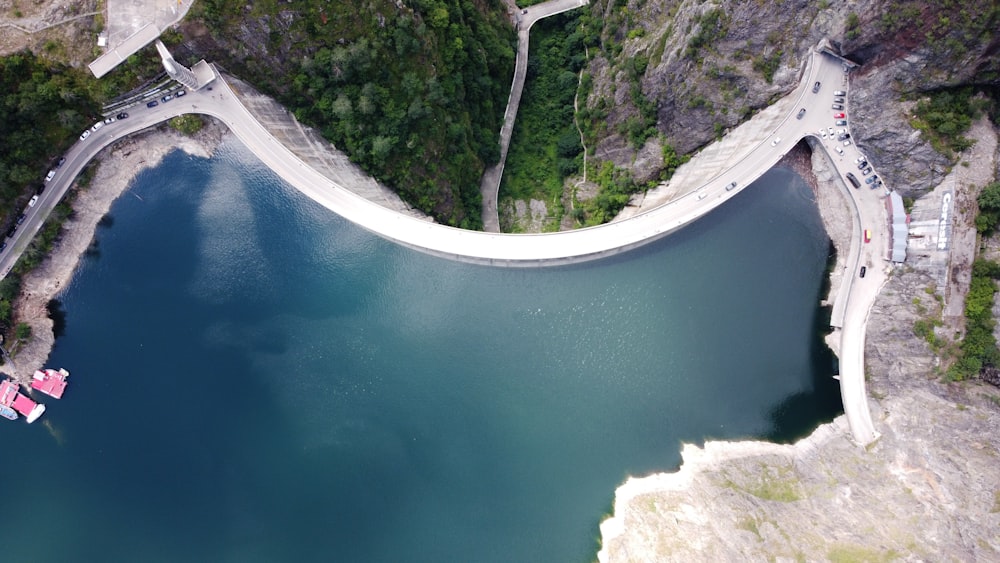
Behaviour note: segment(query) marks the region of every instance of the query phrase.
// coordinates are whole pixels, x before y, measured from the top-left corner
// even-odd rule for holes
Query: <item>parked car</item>
[[[698,198],[699,200],[703,199],[707,196],[707,192],[703,189],[698,191]]]
[[[839,112],[834,114],[834,118],[837,119],[842,119],[846,117],[846,116],[843,112]]]
[[[838,154],[843,155],[844,153],[843,149],[839,146],[835,146],[835,149]]]
[[[844,146],[848,146],[852,144],[852,142],[848,139],[849,140],[844,140],[843,143]]]
[[[147,108],[151,108],[155,107],[159,105],[159,102],[155,100],[154,100],[152,101],[151,101],[146,104]]]
[[[45,182],[51,181],[53,178],[55,174],[55,170],[49,170],[45,178]]]
[[[865,183],[870,185],[874,183],[877,178],[875,176],[871,176],[871,177],[866,178]]]
[[[37,202],[39,198],[39,196],[38,195],[34,195],[29,201],[28,205],[29,207],[33,207]]]
[[[182,97],[187,94],[186,90],[182,89],[176,92],[175,97],[180,98],[178,97]]]
[[[835,122],[836,127],[837,126],[847,126],[847,121],[845,120],[839,120]]]
[[[105,125],[103,121],[98,121],[100,122],[95,123],[91,128],[92,131],[95,132]]]
[[[25,213],[21,213],[18,217],[17,220],[17,224],[21,224],[26,219],[26,215]]]
[[[871,167],[868,167],[861,171],[864,176],[866,176],[872,173],[873,171]]]
[[[36,194],[42,194],[45,188],[45,184],[43,183],[44,184],[39,184],[36,189]]]
[[[806,112],[806,110],[805,108],[801,108],[797,114],[797,119],[802,119],[804,116]]]
[[[858,188],[860,187],[860,183],[858,179],[852,174],[854,173],[847,173],[846,176],[847,178],[853,186],[854,188]]]
[[[866,161],[861,161],[857,166],[859,170],[863,170],[864,168],[868,167],[868,162]]]
[[[173,99],[173,95],[172,95],[169,94],[163,97],[162,97],[160,101],[163,103],[166,103]]]
[[[122,120],[128,118],[129,116],[130,115],[126,112],[121,112],[123,113],[120,113],[116,116],[118,120]]]
[[[838,141],[843,141],[849,138],[851,136],[850,135],[846,133],[841,133],[837,138]]]
[[[55,168],[59,168],[65,163],[66,159],[65,157],[61,157],[57,163]]]
[[[832,107],[832,109],[837,110],[843,110],[844,108],[844,106],[840,104],[833,104]]]
[[[838,98],[834,98],[834,103],[842,104],[845,103],[845,99],[841,97],[836,97]]]
[[[731,183],[727,185],[726,190],[729,191],[735,188],[736,188],[737,184],[736,182],[731,182]]]
[[[780,143],[781,139],[780,137],[776,137],[776,138],[772,140],[771,145],[772,147],[778,145],[776,144]]]
[[[4,243],[0,243],[0,252],[2,252],[7,246],[7,242],[2,242]]]
[[[866,266],[862,266],[860,269],[860,277],[863,278],[865,277],[866,271]]]
[[[821,86],[821,82],[817,81],[818,82],[815,82],[812,88],[812,93],[816,93],[820,90]]]
[[[86,139],[90,136],[91,132],[88,128],[79,137],[81,141],[85,140]]]
[[[833,95],[839,97],[846,96],[846,92],[837,90],[839,91],[833,91]]]
[[[117,121],[117,118],[113,116],[105,119],[104,122],[105,124],[109,124],[113,123]]]
[[[870,243],[871,239],[871,230],[869,229],[865,229],[864,234],[864,242],[866,243]]]

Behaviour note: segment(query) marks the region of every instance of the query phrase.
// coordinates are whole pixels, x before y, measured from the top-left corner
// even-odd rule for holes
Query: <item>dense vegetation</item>
[[[97,114],[96,105],[88,96],[85,79],[79,72],[38,58],[26,52],[0,58],[0,121],[3,125],[3,133],[0,137],[0,208],[7,210],[8,219],[19,206],[15,205],[17,198],[27,199],[28,188],[35,184],[40,184],[48,168],[54,163],[61,151],[70,145],[82,129],[91,123],[91,116]]]
[[[927,98],[917,104],[911,126],[923,132],[936,151],[951,157],[972,145],[972,141],[963,136],[971,126],[972,122],[990,105],[987,99],[975,95],[971,86],[957,89],[941,90],[933,93]]]
[[[956,362],[948,369],[948,377],[953,380],[962,380],[978,376],[984,367],[1000,367],[1000,351],[993,333],[995,322],[992,315],[992,306],[997,289],[995,280],[1000,279],[1000,263],[979,259],[973,264],[972,279],[965,305],[966,333],[960,345],[960,353]]]
[[[577,16],[564,15],[546,19],[533,26],[526,80],[512,137],[500,190],[501,199],[537,199],[547,202],[551,215],[553,205],[560,209],[564,178],[579,172],[582,161],[582,147],[579,133],[574,124],[574,96],[577,90],[579,72],[585,61]]]
[[[405,199],[442,222],[468,228],[480,227],[481,200],[478,185],[484,168],[499,160],[498,138],[513,72],[514,35],[501,0],[420,0],[404,3],[376,0],[363,5],[342,1],[294,0],[285,4],[271,0],[250,5],[236,0],[207,0],[196,3],[192,13],[203,20],[219,41],[245,35],[242,29],[249,18],[262,23],[271,30],[265,45],[253,45],[254,50],[266,49],[269,56],[257,57],[230,53],[224,62],[279,99],[304,122],[313,126],[366,170],[398,191]],[[235,43],[227,48],[235,52],[246,48]]]

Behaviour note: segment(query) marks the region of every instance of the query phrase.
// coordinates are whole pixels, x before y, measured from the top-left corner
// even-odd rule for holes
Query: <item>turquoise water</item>
[[[590,561],[597,550],[598,522],[611,507],[615,487],[628,476],[675,468],[681,441],[743,437],[793,439],[840,412],[832,358],[818,346],[818,308],[828,244],[808,188],[790,170],[774,170],[719,211],[668,238],[613,259],[569,267],[517,271],[465,265],[424,255],[363,232],[285,186],[233,143],[209,161],[174,153],[160,167],[143,173],[114,207],[62,301],[60,334],[50,363],[74,372],[63,401],[49,400],[44,424],[3,423],[8,480],[3,558],[26,561]]]

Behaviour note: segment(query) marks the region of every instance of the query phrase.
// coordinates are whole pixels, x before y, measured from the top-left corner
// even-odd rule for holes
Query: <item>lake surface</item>
[[[402,248],[357,228],[286,186],[233,141],[209,161],[174,152],[160,167],[143,173],[115,205],[61,303],[65,321],[49,364],[74,373],[63,401],[48,400],[44,424],[2,423],[8,481],[2,558],[14,561],[591,561],[598,547],[599,522],[611,508],[614,490],[628,476],[673,469],[679,464],[679,443],[714,438],[795,439],[841,412],[833,358],[819,342],[821,288],[829,245],[808,187],[790,170],[774,170],[718,211],[676,234],[619,257],[571,267],[522,270],[463,265]]]

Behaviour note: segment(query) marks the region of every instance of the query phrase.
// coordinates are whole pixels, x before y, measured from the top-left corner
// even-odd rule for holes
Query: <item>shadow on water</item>
[[[46,307],[47,309],[49,318],[53,321],[53,329],[54,337],[57,339],[61,337],[65,334],[66,326],[66,312],[62,302],[58,299],[53,299],[48,302]]]
[[[769,413],[773,430],[763,436],[766,440],[779,443],[790,443],[802,438],[814,431],[817,426],[817,422],[824,423],[843,413],[843,409],[839,392],[839,382],[832,377],[839,372],[838,359],[825,342],[825,337],[832,332],[830,325],[832,306],[818,306],[814,315],[814,336],[810,351],[813,367],[813,388],[809,391],[794,394],[788,397]],[[831,240],[824,276],[817,297],[817,303],[830,292],[830,274],[835,266],[837,257],[836,249]]]

